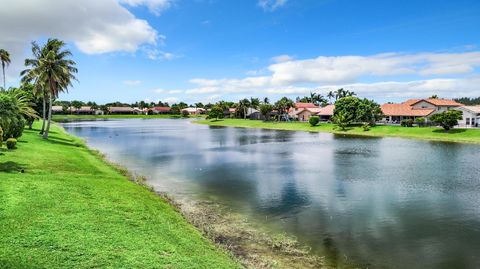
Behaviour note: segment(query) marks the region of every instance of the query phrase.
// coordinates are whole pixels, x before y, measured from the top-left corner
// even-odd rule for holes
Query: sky
[[[355,92],[360,96],[382,102],[398,102],[408,98],[424,98],[435,94],[444,98],[480,96],[480,1],[404,0],[188,0],[0,0],[0,47],[10,51],[12,63],[7,69],[7,86],[17,86],[25,58],[31,57],[30,43],[35,40],[41,43],[51,36],[67,42],[79,69],[78,80],[68,93],[60,96],[60,100],[75,100],[105,102],[162,101],[172,103],[183,101],[188,103],[224,100],[234,101],[247,97],[268,97],[273,101],[285,96],[292,98],[315,92],[323,94],[342,87]]]

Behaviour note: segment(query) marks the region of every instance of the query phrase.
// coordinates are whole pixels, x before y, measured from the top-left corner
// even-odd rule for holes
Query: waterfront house
[[[310,117],[314,115],[319,112],[320,112],[320,107],[312,103],[305,103],[297,102],[289,111],[288,113],[290,117],[297,119],[300,121],[308,121]]]
[[[405,119],[414,119],[422,117],[427,119],[433,115],[433,114],[440,113],[445,111],[463,106],[463,105],[459,103],[452,100],[444,99],[411,99],[399,104],[385,104],[380,107],[384,115],[382,122],[389,123],[399,123]]]
[[[110,107],[108,108],[109,114],[135,114],[135,110],[133,108],[129,107]]]
[[[206,112],[207,111],[203,108],[187,107],[189,108],[185,108],[180,111],[183,113],[188,113],[190,115],[194,115],[205,114]]]
[[[480,127],[480,105],[476,105],[478,106],[463,106],[455,108],[457,110],[462,111],[462,120],[458,120],[460,128],[461,127]]]
[[[316,115],[317,116],[319,116],[321,122],[322,121],[331,121],[332,119],[335,107],[336,106],[331,104],[324,107],[321,107],[319,111]]]
[[[151,109],[149,110],[154,114],[170,114],[171,112],[171,108],[169,107],[164,106],[162,107],[154,107]]]
[[[55,114],[62,114],[64,113],[63,108],[63,106],[52,106],[52,113]]]

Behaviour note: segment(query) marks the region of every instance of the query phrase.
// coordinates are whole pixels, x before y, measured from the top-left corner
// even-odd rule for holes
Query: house
[[[134,114],[135,112],[135,110],[133,108],[129,107],[110,107],[108,108],[109,114]]]
[[[52,106],[52,113],[55,114],[62,114],[64,113],[63,108],[63,106]]]
[[[308,121],[311,116],[316,114],[316,113],[320,112],[320,107],[312,103],[305,103],[297,102],[289,111],[288,113],[290,117],[297,119],[301,121]]]
[[[480,127],[480,105],[476,105],[478,106],[463,106],[455,108],[457,110],[462,111],[462,120],[459,120],[459,126],[462,127]]]
[[[189,108],[185,108],[180,111],[183,113],[188,113],[190,115],[194,115],[205,114],[206,112],[207,111],[203,108],[187,107]]]
[[[321,122],[322,121],[331,121],[332,119],[335,107],[335,105],[331,105],[331,104],[324,107],[321,107],[319,112],[315,115],[319,116]]]
[[[85,115],[96,114],[94,110],[89,106],[81,106],[80,108],[70,107],[69,111],[73,114],[80,114]]]
[[[414,119],[422,117],[427,119],[433,115],[433,114],[440,113],[445,111],[463,106],[463,105],[452,100],[444,99],[411,99],[399,104],[385,104],[380,107],[384,115],[382,122],[389,123],[399,123],[405,119]]]
[[[149,110],[154,114],[167,114],[171,113],[171,108],[169,107],[153,107],[153,108]]]

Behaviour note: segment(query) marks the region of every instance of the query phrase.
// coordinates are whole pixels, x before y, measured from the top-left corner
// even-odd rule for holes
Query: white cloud
[[[0,47],[9,50],[12,56],[12,63],[11,74],[17,74],[22,65],[31,41],[51,37],[59,38],[73,44],[81,51],[88,54],[96,54],[114,52],[135,52],[141,45],[156,46],[162,43],[163,38],[147,21],[137,18],[124,6],[117,0],[64,0],[60,1],[52,0],[16,0],[4,3],[0,9]],[[159,11],[169,7],[171,1],[159,0],[148,1],[144,0],[122,0],[124,4],[133,6],[144,5],[154,11]],[[164,56],[171,59],[170,55]]]
[[[142,6],[146,6],[149,10],[149,11],[158,16],[163,11],[169,8],[173,5],[173,0],[120,0],[120,2],[128,5],[133,7]]]
[[[183,92],[183,90],[167,90],[158,88],[158,89],[151,90],[154,92],[160,94],[178,94]]]
[[[285,55],[281,55],[273,57],[272,58],[271,60],[276,63],[280,63],[292,61],[295,59],[291,56],[284,54]]]
[[[267,11],[273,11],[280,7],[284,6],[287,2],[289,0],[258,0],[257,4],[264,10]]]
[[[167,52],[154,48],[144,48],[144,51],[149,59],[154,60],[161,60],[170,61],[177,58],[180,58],[181,56],[171,53]]]
[[[468,73],[473,71],[475,67],[480,66],[480,52],[453,53],[429,53],[407,54],[390,53],[378,54],[370,56],[346,56],[328,57],[322,56],[312,59],[300,60],[292,61],[270,65],[269,69],[272,73],[272,84],[277,85],[288,85],[294,83],[344,83],[353,82],[364,76],[376,77],[380,77],[400,75],[413,75],[424,76],[435,75],[458,74]]]
[[[139,80],[124,80],[123,83],[124,84],[128,86],[136,86],[141,84],[141,81]]]

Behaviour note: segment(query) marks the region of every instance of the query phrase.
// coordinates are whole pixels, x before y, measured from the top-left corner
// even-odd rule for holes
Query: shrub
[[[189,117],[189,112],[185,110],[183,110],[182,112],[181,110],[182,117],[187,118]]]
[[[309,118],[309,122],[311,126],[316,126],[319,122],[320,120],[318,116],[312,116]]]
[[[415,119],[415,123],[420,127],[424,126],[426,121],[425,118],[421,117],[423,118],[417,118]]]
[[[366,123],[362,125],[363,131],[369,131],[371,126],[370,125],[369,123]]]
[[[17,141],[15,138],[10,138],[6,140],[6,144],[7,148],[11,150],[11,149],[15,149]]]
[[[3,145],[3,130],[0,126],[0,147],[4,146]]]
[[[413,127],[413,120],[411,119],[405,119],[401,121],[401,126],[404,127]]]

